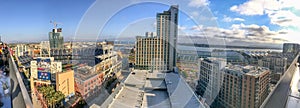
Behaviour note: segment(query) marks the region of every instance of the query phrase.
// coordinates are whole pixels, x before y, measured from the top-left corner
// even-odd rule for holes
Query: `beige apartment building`
[[[269,85],[270,77],[269,79],[270,72],[268,68],[259,67],[251,66],[229,65],[224,68],[222,73],[224,78],[217,102],[214,107],[228,107],[233,108],[231,107],[240,108],[259,108],[262,103],[268,95],[269,91]]]
[[[72,95],[72,94],[74,95],[75,94],[74,81],[74,71],[72,70],[66,70],[68,71],[56,73],[56,91],[60,91],[66,96]]]
[[[163,50],[163,44],[160,44],[163,40],[160,38],[156,36],[150,35],[152,36],[147,36],[146,34],[146,37],[138,36],[136,38],[136,50],[135,55],[136,53],[135,62],[136,68],[141,69],[145,69],[162,70],[166,70],[167,68],[166,63],[161,61],[166,60],[168,60],[169,59],[164,57],[167,55]]]
[[[248,71],[244,76],[243,80],[242,99],[242,108],[259,108],[260,106],[264,101],[268,95],[269,91],[269,83],[270,79],[269,78],[270,72],[268,69],[260,68],[254,69],[257,67],[253,67],[249,66],[244,68]]]

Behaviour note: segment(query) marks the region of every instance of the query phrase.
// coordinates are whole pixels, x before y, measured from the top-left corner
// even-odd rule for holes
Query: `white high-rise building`
[[[157,13],[156,19],[157,21],[157,36],[154,36],[153,33],[146,33],[147,36],[144,37],[138,36],[136,41],[136,47],[135,64],[136,68],[143,69],[161,70],[164,71],[170,70],[171,72],[176,66],[176,48],[177,40],[178,32],[177,34],[178,24],[178,5],[172,5],[168,11],[165,11],[161,13]]]
[[[211,104],[212,104],[215,98],[217,98],[219,92],[221,87],[221,83],[223,79],[221,72],[221,68],[222,70],[226,65],[226,60],[227,59],[210,57],[211,58],[200,58],[199,61],[199,76],[198,85],[196,91],[204,100],[205,97],[206,103]]]

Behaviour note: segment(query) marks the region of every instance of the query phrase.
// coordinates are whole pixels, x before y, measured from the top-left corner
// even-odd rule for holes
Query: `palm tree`
[[[63,99],[64,101],[65,95],[60,91],[55,91],[54,87],[52,86],[44,86],[39,88],[38,87],[38,91],[40,91],[43,95],[44,98],[47,102],[49,107],[52,108],[56,106],[54,105],[60,104],[58,105],[62,105]]]
[[[56,92],[56,96],[55,96],[57,100],[57,103],[56,104],[62,105],[63,99],[64,101],[65,96],[61,91],[57,91],[59,92]]]
[[[47,92],[47,88],[43,86],[41,87],[39,87],[37,88],[40,93],[43,94],[44,99],[45,97]]]
[[[50,107],[51,108],[53,108],[53,103],[55,102],[55,98],[52,96],[53,97],[49,97],[47,98],[48,104]]]

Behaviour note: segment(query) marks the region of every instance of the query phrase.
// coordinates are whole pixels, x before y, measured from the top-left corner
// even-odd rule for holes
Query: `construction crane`
[[[62,25],[63,24],[55,21],[50,20],[50,24],[51,22],[53,24],[55,29],[56,29],[58,24]]]

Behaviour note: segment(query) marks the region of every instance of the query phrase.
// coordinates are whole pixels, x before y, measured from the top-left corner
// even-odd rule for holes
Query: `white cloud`
[[[261,8],[261,4],[255,4],[252,2],[247,2],[243,4],[238,6],[236,5],[232,6],[230,9],[231,11],[241,13],[239,14],[246,15],[263,15],[263,8]]]
[[[224,38],[231,41],[244,41],[251,42],[270,43],[278,43],[285,42],[286,40],[282,35],[286,35],[287,32],[285,31],[272,31],[266,26],[261,26],[253,24],[249,25],[246,25],[242,23],[240,24],[233,24],[230,29],[226,29],[215,27],[205,27],[201,25],[199,26],[194,26],[190,28],[196,32],[194,32],[190,35],[195,35],[205,37],[211,37]]]
[[[184,26],[178,26],[178,30],[181,31],[186,30],[186,27]]]
[[[261,15],[273,13],[273,12],[282,10],[286,8],[294,8],[299,10],[300,8],[299,6],[300,2],[299,0],[250,0],[244,3],[239,5],[235,5],[230,8],[231,11],[241,13],[239,14],[246,15]]]
[[[199,18],[195,20],[206,21],[214,21],[218,19],[217,17],[214,17],[202,15],[196,18]]]
[[[198,17],[199,15],[200,14],[196,11],[192,11],[194,12],[191,12],[191,16],[194,17]]]
[[[191,30],[201,31],[203,27],[203,25],[197,25],[199,26],[195,26],[191,27]]]
[[[155,29],[157,25],[157,24],[155,21],[152,25]]]
[[[270,12],[270,14],[268,15],[270,18],[271,24],[275,24],[281,26],[287,27],[289,26],[300,27],[300,17],[296,15],[290,11],[286,10],[280,10],[282,11]]]
[[[210,1],[206,0],[191,0],[188,5],[188,6],[193,7],[197,7],[198,8],[199,7],[206,6],[210,4]]]
[[[237,21],[242,21],[240,22],[246,21],[244,19],[240,18],[235,18],[232,20]]]
[[[291,8],[300,9],[297,5],[300,4],[300,1],[298,0],[267,0],[269,1],[261,0],[251,0],[239,5],[235,5],[230,8],[231,11],[239,13],[243,15],[264,15],[266,14],[270,18],[271,24],[275,24],[281,26],[291,26],[300,27],[298,23],[296,23],[300,21],[300,17],[296,15],[290,10],[285,9],[287,8]]]
[[[240,18],[232,18],[225,15],[224,16],[222,20],[222,21],[226,22],[230,22],[239,21],[241,22],[246,21],[244,19]]]
[[[230,8],[231,11],[241,13],[239,14],[246,15],[263,15],[265,12],[265,10],[279,10],[281,5],[280,6],[280,2],[276,0],[266,0],[268,1],[262,0],[250,0],[244,3],[239,5],[235,5]]]
[[[300,37],[299,39],[300,31],[298,30],[282,30],[278,32],[282,34],[280,34],[276,37],[283,38],[283,37],[290,42],[299,43],[300,43]]]
[[[217,17],[212,17],[211,20],[217,20],[219,18]]]
[[[299,0],[281,0],[282,2],[281,1],[282,4],[280,5],[285,6],[282,8],[288,7],[292,7],[299,10],[300,8],[299,6],[300,2]]]

